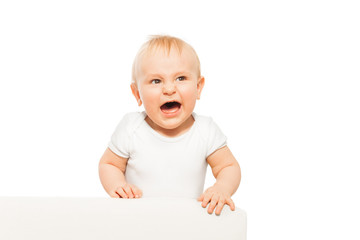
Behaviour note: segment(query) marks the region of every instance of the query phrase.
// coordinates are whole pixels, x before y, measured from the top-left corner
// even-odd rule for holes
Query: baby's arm
[[[128,159],[120,157],[114,153],[108,148],[107,148],[100,161],[99,166],[99,174],[101,182],[103,186],[106,191],[111,197],[118,198],[138,198],[142,196],[142,191],[135,186],[127,183],[124,175]]]
[[[235,210],[235,206],[231,198],[237,189],[240,183],[241,177],[241,172],[240,167],[238,163],[228,147],[226,146],[219,149],[209,156],[207,160],[212,169],[213,174],[216,179],[216,183],[211,187],[206,190],[197,200],[202,201],[202,205],[205,209],[209,202],[208,213],[212,214],[216,206],[215,214],[219,215],[221,212],[224,204],[228,204],[230,206],[231,210]]]

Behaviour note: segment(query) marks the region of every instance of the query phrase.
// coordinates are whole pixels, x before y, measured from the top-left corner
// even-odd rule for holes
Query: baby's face
[[[151,121],[150,124],[154,129],[161,133],[167,133],[171,130],[176,130],[181,132],[182,128],[186,128],[192,125],[193,119],[191,115],[194,109],[196,101],[199,97],[204,83],[204,78],[198,75],[198,66],[195,55],[188,49],[184,48],[180,56],[177,50],[172,49],[168,55],[165,51],[160,50],[152,54],[146,54],[139,60],[141,61],[137,70],[137,85],[132,85],[133,93],[139,104],[143,103],[146,112]]]

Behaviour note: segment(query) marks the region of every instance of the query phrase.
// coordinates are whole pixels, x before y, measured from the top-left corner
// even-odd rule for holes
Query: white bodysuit
[[[143,197],[169,197],[198,198],[203,192],[205,178],[207,165],[206,158],[218,149],[226,145],[226,137],[210,117],[200,116],[194,113],[192,115],[195,120],[190,130],[180,136],[171,138],[161,135],[149,126],[145,120],[146,112],[127,113],[120,122],[112,136],[109,146],[110,150],[121,157],[128,159],[125,175],[127,182],[140,188],[143,193]]]

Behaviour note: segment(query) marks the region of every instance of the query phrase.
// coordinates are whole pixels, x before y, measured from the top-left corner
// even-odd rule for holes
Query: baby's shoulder
[[[130,113],[126,113],[123,117],[123,121],[130,122],[138,121],[140,120],[144,120],[145,116],[144,116],[143,112],[128,112]]]
[[[124,115],[117,127],[118,130],[126,131],[126,132],[130,133],[134,132],[143,121],[144,121],[145,117],[143,112],[131,112]]]
[[[198,130],[199,129],[200,134],[207,137],[211,131],[215,128],[217,128],[217,126],[212,117],[208,116],[194,114],[193,116],[194,116]]]
[[[213,121],[212,117],[203,115],[200,115],[193,113],[194,118],[197,123],[199,127],[203,127],[205,128],[212,124],[213,122]]]

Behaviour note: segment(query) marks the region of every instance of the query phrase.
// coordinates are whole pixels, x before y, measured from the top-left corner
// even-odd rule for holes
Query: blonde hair
[[[167,35],[152,35],[147,42],[144,43],[139,50],[134,60],[132,68],[132,83],[136,83],[136,72],[138,68],[140,59],[146,54],[153,54],[158,51],[162,50],[169,55],[171,50],[173,49],[177,50],[180,55],[181,55],[183,49],[186,48],[193,52],[193,53],[196,58],[196,62],[198,66],[198,76],[200,77],[201,73],[200,66],[200,62],[197,54],[191,45],[182,40],[178,38]]]

